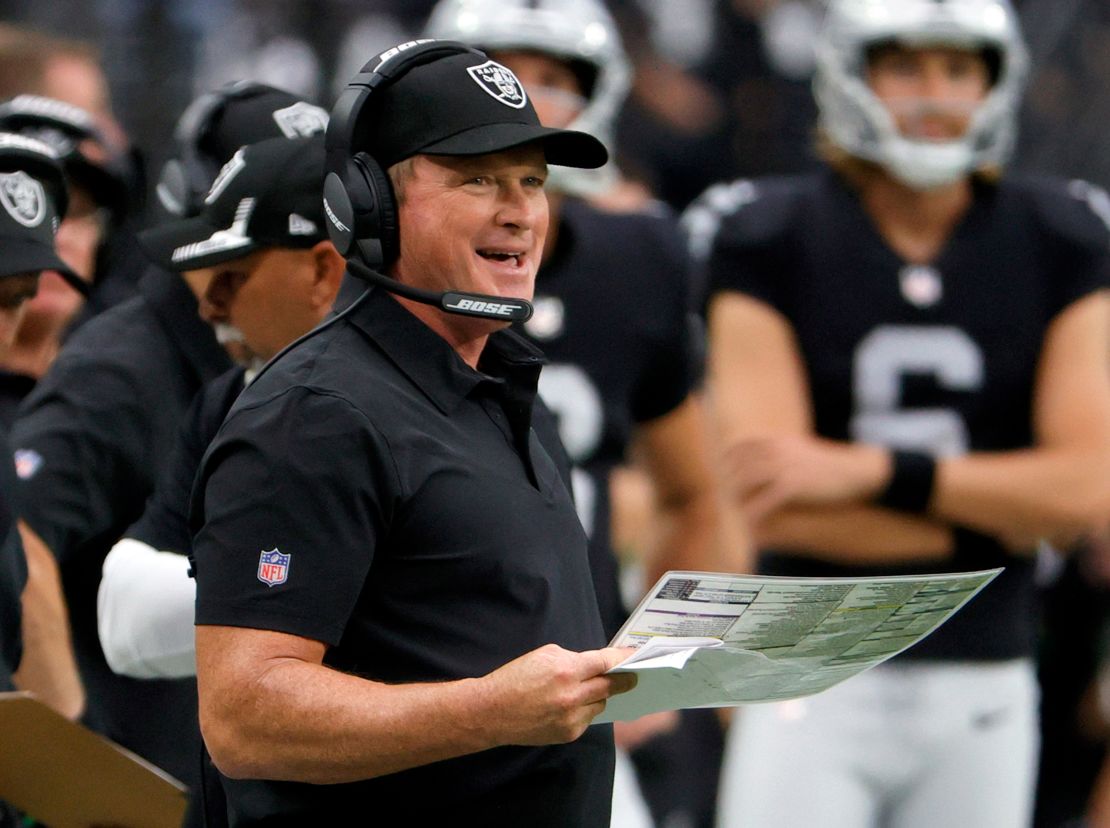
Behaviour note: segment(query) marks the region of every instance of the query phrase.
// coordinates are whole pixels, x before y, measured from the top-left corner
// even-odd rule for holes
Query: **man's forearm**
[[[754,526],[754,539],[757,547],[784,552],[794,552],[839,563],[866,565],[933,560],[942,560],[952,555],[953,538],[951,529],[939,523],[920,517],[869,506],[823,507],[794,506],[780,509]]]
[[[28,563],[28,580],[23,595],[23,655],[15,680],[18,687],[35,693],[40,699],[66,717],[74,720],[79,718],[84,708],[85,698],[72,647],[67,609],[62,592],[60,576],[54,556],[38,536],[21,522],[19,527]]]

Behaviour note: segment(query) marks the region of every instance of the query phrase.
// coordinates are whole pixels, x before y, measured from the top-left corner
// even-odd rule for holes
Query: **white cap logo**
[[[468,67],[467,72],[472,78],[485,92],[504,104],[516,109],[521,109],[525,106],[527,99],[524,89],[515,75],[507,68],[491,60],[478,66]]]
[[[318,106],[302,101],[281,109],[277,110],[272,113],[274,120],[285,137],[289,138],[308,137],[325,131],[328,124],[329,117],[327,111]]]
[[[46,200],[44,188],[41,183],[21,170],[16,172],[0,174],[0,202],[9,215],[20,224],[29,228],[36,227],[42,223],[46,213]]]

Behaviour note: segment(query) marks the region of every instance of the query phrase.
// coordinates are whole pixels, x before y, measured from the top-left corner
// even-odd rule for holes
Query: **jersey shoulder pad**
[[[1081,179],[1070,180],[1045,176],[1021,176],[1011,180],[1010,185],[1016,193],[1029,200],[1037,224],[1057,243],[1092,250],[1110,250],[1110,195],[1101,187]]]
[[[818,184],[816,176],[790,176],[755,179],[740,179],[713,185],[686,208],[681,218],[681,225],[685,233],[691,255],[695,261],[702,261],[708,258],[719,238],[724,236],[731,245],[760,247],[770,245],[789,236],[801,205]]]

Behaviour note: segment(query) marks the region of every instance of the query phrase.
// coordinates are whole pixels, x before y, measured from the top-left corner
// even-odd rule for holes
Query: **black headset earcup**
[[[360,171],[373,200],[372,221],[366,221],[366,230],[371,232],[363,233],[363,223],[359,220],[356,242],[361,252],[368,242],[370,249],[380,251],[378,264],[370,266],[385,270],[399,257],[399,231],[396,201],[391,181],[386,171],[369,154],[359,152],[354,155],[353,161]]]

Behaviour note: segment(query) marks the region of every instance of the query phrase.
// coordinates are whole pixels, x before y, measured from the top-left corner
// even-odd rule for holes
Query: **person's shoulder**
[[[715,245],[723,241],[734,247],[765,247],[786,241],[794,231],[799,213],[804,206],[819,197],[826,184],[826,176],[816,173],[802,175],[780,176],[753,179],[743,178],[712,185],[688,206],[681,217],[681,225],[686,235],[691,255],[698,261],[708,258]]]
[[[579,232],[605,236],[614,231],[622,235],[642,236],[665,235],[673,231],[677,223],[677,216],[672,208],[663,202],[655,201],[648,202],[636,209],[612,209],[596,205],[580,198],[567,198],[563,206],[564,219]]]
[[[42,401],[59,395],[90,401],[97,399],[119,399],[121,394],[136,398],[154,393],[177,376],[169,362],[174,358],[172,345],[142,297],[135,297],[103,312],[85,323],[66,340],[52,365],[28,396],[24,410],[31,411]]]
[[[608,265],[617,260],[627,267],[643,271],[659,270],[672,272],[686,256],[677,217],[672,208],[662,203],[652,202],[634,210],[618,210],[602,208],[580,199],[569,199],[563,204],[562,219],[571,230],[577,247],[586,252],[585,259],[576,262],[576,267],[588,267],[590,262]]]
[[[1003,179],[998,186],[999,195],[1015,205],[1016,209],[1027,216],[1031,228],[1043,234],[1049,243],[1100,253],[1110,251],[1110,195],[1103,188],[1081,179],[1066,179],[1047,175],[1013,174]]]

